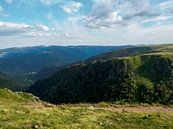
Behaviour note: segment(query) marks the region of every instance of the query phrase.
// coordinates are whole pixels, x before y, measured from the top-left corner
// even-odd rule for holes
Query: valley
[[[28,91],[44,100],[57,104],[62,103],[67,103],[92,102],[96,103],[101,101],[112,102],[119,102],[156,103],[160,103],[165,104],[173,102],[173,82],[172,84],[173,77],[172,73],[173,67],[173,49],[172,45],[163,45],[159,46],[136,47],[127,48],[112,52],[113,54],[106,53],[96,57],[98,58],[89,62],[88,60],[81,63],[77,63],[70,66],[65,67],[48,78],[40,80],[30,87]],[[129,53],[128,57],[122,53]],[[147,51],[143,51],[147,49]]]
[[[173,129],[173,0],[0,0],[0,129]]]
[[[17,83],[18,81],[18,86],[13,86],[12,90],[26,90],[29,86],[37,81],[37,80],[42,79],[49,76],[57,71],[64,65],[68,65],[72,63],[84,61],[86,59],[95,55],[114,50],[120,50],[118,49],[129,47],[129,46],[98,46],[69,46],[65,47],[61,46],[48,46],[50,47],[42,46],[38,46],[34,47],[12,48],[5,49],[1,49],[0,52],[0,72],[11,78],[13,78]]]
[[[5,75],[2,70],[0,78],[0,129],[20,129],[18,128],[31,129],[89,129],[93,128],[100,129],[135,129],[151,129],[155,128],[160,129],[164,128],[169,129],[173,128],[173,87],[172,83],[173,77],[172,73],[173,67],[173,45],[166,45],[131,47],[118,49],[113,51],[95,56],[82,61],[61,65],[58,67],[53,65],[43,68],[39,73],[38,71],[39,76],[33,76],[37,82],[21,86],[20,81],[14,75],[13,77]],[[18,65],[14,65],[13,69],[17,69]]]

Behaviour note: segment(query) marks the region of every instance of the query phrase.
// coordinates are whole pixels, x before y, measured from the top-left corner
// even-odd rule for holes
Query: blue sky
[[[48,45],[113,45],[136,44],[148,44],[169,43],[173,43],[173,0],[0,0],[0,48],[13,47],[27,46]]]

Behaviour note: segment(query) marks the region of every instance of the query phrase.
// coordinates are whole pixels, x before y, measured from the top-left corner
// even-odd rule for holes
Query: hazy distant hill
[[[48,76],[51,73],[53,73],[52,68],[54,68],[76,62],[77,61],[82,61],[92,56],[106,52],[112,51],[113,50],[117,50],[128,46],[123,46],[118,47],[112,46],[70,46],[66,47],[58,46],[52,46],[48,47],[40,46],[39,47],[35,47],[17,48],[12,48],[8,49],[0,50],[0,71],[7,74],[8,75],[19,80],[20,80],[26,84],[32,84],[35,80],[36,79],[42,78],[42,72],[41,74],[42,69],[48,72]],[[44,78],[47,74],[44,74],[43,76]],[[48,68],[48,70],[45,69]]]
[[[107,60],[113,58],[120,57],[133,56],[146,53],[157,52],[165,52],[163,51],[169,52],[173,52],[173,45],[169,44],[165,45],[157,45],[143,46],[139,46],[133,47],[133,46],[129,48],[130,47],[122,49],[121,49],[117,51],[114,51],[106,53],[107,54],[103,53],[104,54],[94,56],[86,60],[86,62],[90,62],[100,60]]]
[[[61,70],[49,78],[39,81],[30,87],[29,91],[44,100],[49,101],[53,103],[66,103],[73,102],[71,103],[82,102],[89,102],[112,101],[120,101],[135,102],[150,103],[154,102],[165,103],[173,103],[173,73],[173,49],[173,45],[165,45],[163,46],[157,46],[140,47],[136,47],[122,50],[119,52],[124,53],[129,52],[129,56],[124,55],[124,56],[117,57],[117,55],[113,56],[112,54],[109,56],[110,53],[101,55],[101,57],[97,56],[98,61],[94,60],[90,62],[84,63],[80,63],[69,66]]]

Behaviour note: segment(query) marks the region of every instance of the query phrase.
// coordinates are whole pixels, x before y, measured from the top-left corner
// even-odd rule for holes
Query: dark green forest
[[[75,64],[69,67],[64,68],[49,78],[39,81],[30,87],[28,91],[46,101],[58,104],[59,103],[68,103],[91,102],[99,102],[103,101],[108,102],[117,102],[140,103],[162,103],[164,104],[173,103],[173,52],[148,52],[144,54],[139,54],[136,56],[132,56],[106,59],[102,60],[93,61],[85,63]]]

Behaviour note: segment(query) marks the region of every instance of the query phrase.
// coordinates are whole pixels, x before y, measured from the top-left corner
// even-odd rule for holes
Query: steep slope
[[[39,99],[31,94],[20,92],[12,92],[11,90],[4,88],[6,89],[0,89],[0,102],[3,107],[3,104],[6,103],[6,104],[9,103],[9,105],[13,103],[15,104],[25,102],[41,102]]]
[[[20,90],[24,89],[25,85],[14,79],[13,79],[10,77],[4,74],[0,73],[0,88],[10,88],[12,90]]]
[[[66,103],[89,102],[112,101],[142,102],[150,103],[154,102],[167,103],[173,103],[173,81],[172,83],[173,77],[172,73],[173,71],[173,52],[169,51],[167,52],[154,52],[142,54],[135,56],[126,57],[120,58],[112,58],[104,60],[97,61],[91,62],[87,64],[84,63],[76,64],[70,67],[61,70],[55,74],[51,77],[44,80],[39,81],[30,87],[29,92],[30,92],[44,100],[54,103]]]
[[[42,78],[42,74],[36,74],[41,70],[46,68],[57,67],[69,64],[78,61],[82,61],[94,55],[114,50],[120,49],[126,47],[115,47],[111,46],[106,47],[98,46],[70,46],[66,47],[58,46],[52,46],[48,47],[40,46],[39,47],[19,48],[13,48],[2,50],[0,50],[0,71],[17,79],[24,83],[24,84],[29,85],[39,78]],[[43,77],[45,76],[47,75],[43,75]]]

